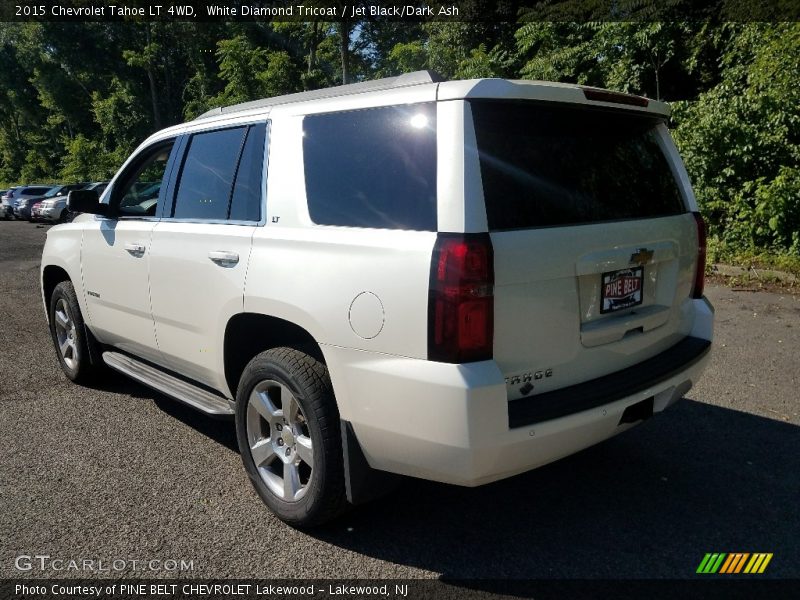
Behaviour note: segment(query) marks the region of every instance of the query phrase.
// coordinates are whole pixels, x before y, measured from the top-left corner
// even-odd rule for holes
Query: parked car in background
[[[41,208],[43,201],[41,200],[34,203],[31,208],[29,221],[36,222],[41,220],[40,214]]]
[[[28,219],[30,215],[30,208],[33,203],[29,201],[40,198],[55,186],[49,185],[35,184],[22,187],[14,191],[13,201],[11,205],[13,210],[13,217],[21,219]]]
[[[61,207],[66,206],[67,200],[67,195],[74,190],[80,190],[84,188],[89,184],[84,181],[80,183],[71,183],[67,185],[59,185],[48,191],[41,199],[42,204],[39,208],[39,215],[32,215],[31,221],[37,218],[41,220],[51,220],[58,221],[58,219],[49,219],[44,216],[44,210],[54,207],[55,201],[62,200]]]
[[[14,194],[18,187],[10,187],[0,198],[0,217],[8,220],[12,218],[13,214],[13,206]]]
[[[45,221],[52,222],[69,222],[74,218],[75,214],[70,212],[66,207],[68,193],[56,198],[45,200],[42,204],[40,212],[40,218]],[[102,182],[94,182],[87,185],[85,183],[82,189],[95,191],[100,197],[108,184],[107,180]]]

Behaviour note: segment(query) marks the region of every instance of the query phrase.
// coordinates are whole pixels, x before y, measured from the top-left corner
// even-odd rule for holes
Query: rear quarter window
[[[498,101],[470,101],[475,126],[489,230],[501,230],[570,225],[668,216],[685,212],[682,198],[671,169],[658,143],[656,128],[660,121],[649,116],[580,107],[550,106],[539,103]]]
[[[413,104],[307,116],[304,120],[303,139],[305,178],[310,217],[315,224],[370,228],[436,231],[436,127],[434,103]]]

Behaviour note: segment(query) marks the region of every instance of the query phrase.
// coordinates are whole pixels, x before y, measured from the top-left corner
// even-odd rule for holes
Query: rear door
[[[643,361],[681,340],[691,328],[690,298],[697,252],[696,224],[677,179],[674,161],[678,160],[664,123],[654,116],[574,105],[482,100],[470,102],[476,132],[487,218],[495,255],[495,328],[494,357],[509,382],[509,398],[539,393],[590,380]]]
[[[223,390],[222,359],[224,330],[229,318],[243,310],[244,286],[253,233],[262,220],[263,212],[266,123],[253,124],[196,133],[188,137],[172,203],[168,203],[160,221],[153,230],[150,275],[152,310],[159,347],[169,368],[219,390]]]

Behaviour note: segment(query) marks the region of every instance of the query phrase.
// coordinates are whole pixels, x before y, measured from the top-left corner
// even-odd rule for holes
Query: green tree
[[[97,158],[104,155],[98,142],[87,139],[83,134],[79,134],[67,142],[61,168],[60,176],[63,181],[71,182],[88,181],[107,178],[109,174],[103,166],[98,164]]]
[[[132,82],[114,77],[107,95],[103,96],[98,92],[94,92],[92,102],[94,118],[100,129],[100,134],[93,139],[92,143],[98,152],[95,177],[103,179],[111,175],[142,140],[146,137],[150,130],[150,123],[146,101],[137,95]],[[83,151],[88,146],[85,142],[75,148]],[[67,144],[67,155],[69,156],[70,148]]]
[[[732,247],[741,249],[770,248],[800,254],[798,235],[800,228],[800,89],[800,62],[797,51],[800,46],[800,23],[727,25],[730,41],[721,59],[722,75],[721,82],[695,100],[675,105],[676,139],[693,180],[698,201],[709,219],[712,232]]]

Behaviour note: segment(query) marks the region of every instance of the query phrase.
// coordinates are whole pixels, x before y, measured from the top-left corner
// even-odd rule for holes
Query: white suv
[[[234,415],[243,463],[259,495],[279,517],[298,526],[318,524],[389,486],[395,473],[473,487],[532,469],[613,436],[679,400],[699,377],[709,357],[714,310],[703,296],[705,234],[686,173],[666,127],[668,106],[645,98],[563,84],[502,80],[440,81],[432,73],[422,73],[258,101],[210,111],[193,121],[154,133],[126,161],[99,201],[94,192],[71,192],[70,210],[91,213],[49,231],[42,262],[42,294],[59,360],[70,380],[86,381],[105,365],[209,414]]]

